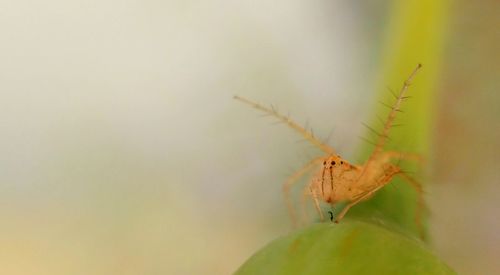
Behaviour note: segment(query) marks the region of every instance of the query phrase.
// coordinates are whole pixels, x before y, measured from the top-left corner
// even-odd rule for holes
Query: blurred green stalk
[[[431,156],[431,132],[433,128],[435,103],[437,96],[437,81],[442,64],[441,58],[446,36],[446,23],[448,19],[449,0],[407,0],[405,1],[393,1],[391,16],[381,57],[380,74],[377,79],[378,101],[392,105],[394,99],[388,87],[397,93],[404,81],[418,63],[423,64],[423,68],[415,78],[407,94],[412,97],[403,103],[402,107],[403,113],[399,113],[395,123],[403,125],[390,130],[390,140],[384,149],[408,152],[415,152],[423,155],[426,161],[423,166],[428,167]],[[375,197],[353,208],[348,215],[360,217],[370,217],[376,212],[383,220],[391,222],[412,233],[417,234],[418,229],[415,223],[415,217],[417,201],[415,190],[408,184],[399,179],[395,179],[390,184],[378,192]],[[388,112],[387,108],[377,102],[373,113],[384,119]],[[365,143],[360,149],[361,159],[366,159],[373,150],[373,146]],[[419,165],[407,163],[402,163],[403,169],[407,171],[418,171]],[[370,126],[380,125],[379,119],[374,116],[370,119]],[[421,175],[417,174],[412,176],[422,180]],[[424,215],[423,225],[426,224]],[[369,137],[370,133],[365,134]]]

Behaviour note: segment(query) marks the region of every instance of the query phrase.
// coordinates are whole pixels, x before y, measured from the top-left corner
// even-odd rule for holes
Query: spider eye
[[[325,162],[324,160],[323,165],[326,165],[326,161]]]
[[[344,164],[343,160],[342,162],[341,160],[340,164]]]
[[[336,163],[337,162],[333,161],[332,160],[331,165],[335,165]]]

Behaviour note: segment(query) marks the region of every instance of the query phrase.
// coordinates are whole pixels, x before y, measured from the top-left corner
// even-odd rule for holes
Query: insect
[[[390,108],[381,133],[377,133],[377,139],[373,151],[364,164],[358,165],[352,163],[338,155],[333,148],[317,139],[314,135],[288,117],[278,113],[274,107],[268,108],[247,99],[237,96],[233,98],[251,106],[256,109],[274,117],[302,135],[308,141],[325,153],[325,155],[315,158],[290,176],[283,185],[283,190],[285,198],[293,223],[296,224],[297,219],[290,196],[290,190],[293,184],[306,174],[312,171],[312,176],[304,189],[302,201],[305,202],[308,197],[312,198],[315,208],[319,215],[321,221],[324,221],[324,216],[320,206],[320,201],[334,205],[340,202],[346,202],[346,205],[333,220],[333,213],[329,211],[330,219],[338,223],[353,206],[371,197],[379,190],[391,182],[395,176],[401,177],[414,187],[418,195],[418,205],[415,217],[417,225],[421,231],[420,214],[423,204],[422,185],[404,172],[401,167],[393,162],[402,159],[413,161],[418,161],[422,158],[417,154],[394,151],[384,151],[384,146],[387,141],[389,133],[402,103],[407,98],[406,93],[414,77],[422,65],[418,64],[404,83],[401,88],[394,104]]]

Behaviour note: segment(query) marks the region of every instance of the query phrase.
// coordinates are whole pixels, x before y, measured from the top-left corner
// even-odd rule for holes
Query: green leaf
[[[287,236],[277,239],[255,254],[235,273],[239,275],[254,274],[359,274],[455,274],[452,270],[432,254],[421,241],[406,236],[384,227],[365,222],[348,220],[339,224],[329,223],[315,224],[307,228],[293,233]]]

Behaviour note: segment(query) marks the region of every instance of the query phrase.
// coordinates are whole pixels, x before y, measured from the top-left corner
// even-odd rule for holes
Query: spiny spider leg
[[[412,186],[415,190],[417,194],[417,203],[415,215],[415,222],[418,228],[420,236],[423,239],[425,236],[424,232],[425,232],[422,222],[422,218],[423,212],[425,209],[425,205],[423,195],[424,191],[421,183],[411,177],[406,173],[402,171],[400,171],[397,175],[403,179]]]
[[[292,120],[287,116],[281,114],[276,111],[275,108],[268,108],[261,105],[245,98],[238,96],[234,96],[234,99],[238,100],[244,103],[253,107],[254,108],[264,112],[278,119],[279,121],[284,123],[299,133],[307,140],[316,146],[324,152],[328,154],[334,154],[335,150],[326,144],[317,139],[313,134],[312,131],[308,131],[298,124]]]
[[[320,217],[320,221],[322,222],[324,221],[324,217],[319,204],[318,196],[314,190],[314,188],[310,187],[309,189],[313,198],[316,210],[318,213]]]
[[[313,159],[300,169],[298,170],[287,179],[283,185],[283,191],[285,199],[292,221],[294,228],[297,224],[297,220],[294,209],[293,208],[293,204],[290,197],[290,190],[293,184],[305,174],[323,160],[323,157],[320,157]]]
[[[371,163],[377,156],[382,150],[389,134],[390,129],[392,126],[396,117],[398,111],[400,111],[400,107],[403,100],[406,99],[405,94],[411,84],[411,82],[418,71],[422,66],[421,64],[418,64],[416,68],[413,71],[408,78],[404,83],[391,110],[388,115],[382,131],[378,137],[374,150],[365,165],[365,167],[369,167]]]
[[[400,171],[396,170],[384,175],[371,190],[367,190],[367,191],[363,193],[354,200],[349,203],[349,204],[345,206],[336,218],[335,223],[338,223],[345,215],[349,210],[352,207],[362,201],[368,198],[391,181],[392,177]]]

